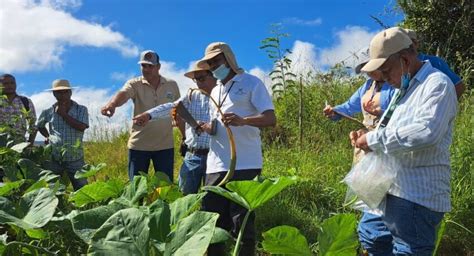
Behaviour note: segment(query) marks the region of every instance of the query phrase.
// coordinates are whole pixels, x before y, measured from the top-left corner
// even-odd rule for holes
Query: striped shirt
[[[452,132],[457,109],[457,99],[454,87],[450,79],[444,74],[431,66],[430,62],[425,62],[421,68],[411,80],[406,93],[393,112],[390,120],[385,128],[381,128],[367,133],[367,143],[371,150],[385,153],[393,157],[402,168],[397,171],[397,176],[390,190],[389,194],[408,200],[426,207],[433,211],[446,212],[451,211],[450,192],[450,165],[449,148],[452,141]]]
[[[37,126],[39,128],[44,128],[47,122],[49,125],[49,132],[50,136],[49,138],[52,149],[52,155],[54,160],[59,161],[75,161],[84,158],[83,145],[83,135],[84,133],[72,127],[55,111],[57,103],[49,108],[44,110],[43,111],[38,119]],[[68,113],[71,117],[80,122],[87,125],[89,124],[88,115],[88,111],[86,107],[78,104],[72,100],[72,104]]]
[[[187,94],[176,101],[171,103],[166,103],[153,108],[147,111],[150,115],[152,120],[155,120],[163,118],[169,117],[171,109],[179,102],[181,101],[185,107],[190,113],[196,121],[208,122],[210,121],[209,108],[209,97],[203,94],[198,91],[193,91],[191,95]],[[192,127],[186,122],[185,129],[186,138],[185,142],[188,147],[193,148],[204,149],[208,149],[209,145],[210,135],[206,133],[201,133],[199,136]]]

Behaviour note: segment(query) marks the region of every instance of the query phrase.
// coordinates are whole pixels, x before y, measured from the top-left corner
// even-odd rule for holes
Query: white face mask
[[[222,80],[226,78],[228,75],[230,71],[230,68],[226,67],[225,64],[221,64],[216,70],[212,71],[213,75],[216,79]]]

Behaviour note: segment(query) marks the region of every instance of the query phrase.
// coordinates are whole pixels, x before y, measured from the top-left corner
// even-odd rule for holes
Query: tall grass
[[[340,182],[351,167],[353,150],[348,139],[348,132],[358,128],[356,124],[343,120],[334,123],[323,116],[322,112],[326,99],[332,106],[345,101],[365,80],[360,77],[345,77],[334,71],[331,75],[318,75],[310,82],[305,84],[303,91],[304,110],[303,115],[303,146],[298,145],[298,93],[296,88],[287,90],[275,103],[278,125],[275,129],[265,130],[262,134],[264,145],[264,161],[263,176],[297,175],[304,179],[280,195],[257,211],[257,226],[258,234],[274,226],[286,224],[299,228],[311,243],[315,243],[321,222],[333,214],[350,211],[342,206],[346,189],[345,185]],[[463,255],[474,252],[474,236],[458,225],[461,225],[474,232],[474,196],[473,192],[474,152],[474,94],[471,90],[466,93],[460,105],[451,149],[452,163],[452,197],[453,211],[445,215],[448,222],[445,234],[441,243],[440,254]],[[98,178],[117,177],[127,181],[127,151],[126,146],[127,134],[123,134],[110,141],[97,143],[91,142],[86,144],[86,162],[91,163],[106,162],[108,167]],[[179,134],[175,130],[175,178],[182,160],[178,153]]]

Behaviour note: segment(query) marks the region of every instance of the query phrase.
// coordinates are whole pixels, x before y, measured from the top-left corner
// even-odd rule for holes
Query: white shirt
[[[389,191],[390,194],[424,206],[434,211],[447,212],[451,210],[450,195],[450,164],[449,149],[452,139],[452,132],[457,109],[457,99],[454,86],[447,76],[431,66],[430,62],[425,62],[421,68],[411,80],[405,96],[400,101],[386,127],[367,133],[367,143],[371,150],[385,153],[393,156],[402,167],[398,172],[394,183]]]
[[[211,95],[218,103],[222,105],[221,109],[223,113],[232,112],[242,117],[254,116],[262,113],[267,110],[273,110],[274,108],[271,97],[262,81],[258,78],[246,73],[236,75],[224,85],[219,81],[217,86],[212,90]],[[247,126],[230,126],[236,143],[236,170],[251,169],[261,169],[263,161],[262,154],[260,132],[259,127]],[[222,118],[213,104],[211,104],[210,112],[211,118],[217,119],[217,131],[215,135],[211,136],[210,143],[210,150],[207,160],[207,168],[206,173],[226,172],[229,168],[230,162],[230,146],[225,127],[220,118]]]

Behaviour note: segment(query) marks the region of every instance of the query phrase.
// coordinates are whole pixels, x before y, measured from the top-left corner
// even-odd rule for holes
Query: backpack
[[[23,104],[26,111],[29,111],[30,109],[28,98],[24,96],[18,96],[22,102],[22,104]]]

